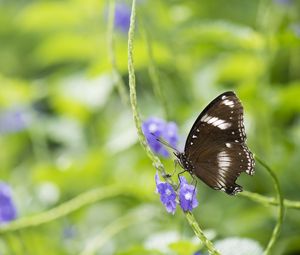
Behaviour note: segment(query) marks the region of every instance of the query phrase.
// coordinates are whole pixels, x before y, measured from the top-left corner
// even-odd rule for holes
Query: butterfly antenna
[[[172,149],[177,152],[179,151],[167,142],[167,141],[160,137],[158,137],[153,133],[150,134],[153,135],[157,141],[166,146]]]

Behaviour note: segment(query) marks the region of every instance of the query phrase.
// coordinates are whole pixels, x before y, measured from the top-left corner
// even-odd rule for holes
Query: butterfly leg
[[[196,191],[197,184],[197,180],[194,175],[190,175],[192,176],[192,183],[190,184],[194,185],[194,188],[192,197],[193,199]],[[196,184],[193,184],[194,183]]]
[[[177,170],[178,169],[176,169],[178,164],[178,160],[176,158],[174,161],[174,170],[172,174],[167,174],[163,177],[166,178],[170,178],[174,175]]]
[[[177,188],[176,186],[176,190],[180,187],[181,183],[180,175],[181,175],[188,170],[184,170],[182,171],[177,174],[179,182]]]

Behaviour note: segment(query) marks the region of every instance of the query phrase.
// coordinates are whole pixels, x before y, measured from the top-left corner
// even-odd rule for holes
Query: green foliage
[[[23,112],[28,127],[16,132],[0,133],[0,179],[11,184],[20,219],[1,228],[0,253],[7,254],[166,254],[166,250],[157,247],[148,248],[146,242],[157,232],[175,231],[181,235],[168,246],[168,254],[192,254],[200,248],[205,251],[204,244],[191,241],[194,235],[181,212],[171,216],[164,211],[155,192],[154,181],[155,169],[139,145],[130,108],[119,97],[129,96],[127,43],[128,35],[115,28],[110,31],[108,25],[108,1],[84,0],[48,1],[4,1],[0,6],[0,114],[14,108]],[[236,91],[244,106],[247,136],[251,149],[271,166],[279,180],[287,207],[285,219],[279,238],[271,254],[299,254],[300,223],[298,214],[299,198],[300,174],[298,170],[300,162],[300,72],[299,2],[293,1],[289,4],[281,4],[276,1],[257,0],[253,1],[166,1],[137,1],[136,29],[133,55],[136,80],[138,107],[142,120],[150,116],[160,116],[178,123],[183,142],[193,121],[206,104],[219,93],[231,89]],[[246,189],[264,195],[259,197],[245,191],[244,197],[229,197],[198,183],[199,205],[189,223],[197,221],[203,229],[215,229],[217,241],[234,236],[251,238],[266,247],[277,219],[278,201],[264,196],[274,196],[272,181],[258,163],[255,177],[241,176],[238,181]],[[171,160],[163,160],[166,172],[173,173],[173,167]]]

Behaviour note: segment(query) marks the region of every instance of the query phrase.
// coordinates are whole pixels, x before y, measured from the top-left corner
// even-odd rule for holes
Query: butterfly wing
[[[192,167],[191,171],[209,186],[215,189],[224,191],[229,194],[233,194],[242,191],[242,187],[235,183],[237,178],[241,172],[245,172],[250,175],[254,175],[254,161],[253,156],[245,143],[246,137],[243,121],[243,108],[241,103],[234,92],[229,91],[222,94],[212,101],[201,113],[195,122],[189,134],[185,145],[185,149],[184,153],[186,158]]]

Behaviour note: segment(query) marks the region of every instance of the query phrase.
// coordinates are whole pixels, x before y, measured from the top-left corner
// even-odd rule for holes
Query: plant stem
[[[92,204],[100,200],[109,198],[123,193],[121,190],[115,187],[107,187],[105,188],[100,188],[88,191],[54,208],[44,212],[31,216],[21,218],[1,227],[0,230],[0,234],[1,234],[31,227],[35,227],[55,220],[71,213],[87,205]]]
[[[144,135],[141,128],[141,123],[137,105],[136,88],[135,75],[133,59],[133,53],[134,45],[133,47],[135,24],[135,19],[136,15],[135,10],[135,0],[132,0],[132,8],[131,15],[129,32],[128,37],[128,63],[129,81],[130,97],[130,101],[132,109],[134,121],[139,139],[142,146],[145,150],[148,156],[152,161],[154,166],[158,169],[163,177],[166,176],[164,167],[158,157],[154,155],[147,143]],[[213,246],[213,244],[206,238],[198,224],[194,218],[191,212],[184,213],[188,221],[197,237],[201,240],[208,250],[210,254],[218,255],[219,254]],[[166,178],[166,181],[170,183],[171,182],[170,178]]]
[[[136,87],[135,76],[134,66],[133,59],[133,42],[134,38],[135,20],[135,0],[133,0],[132,5],[132,10],[131,15],[130,26],[128,36],[128,66],[129,78],[130,100],[131,106],[133,114],[134,121],[138,135],[139,140],[142,146],[145,150],[148,156],[152,161],[155,168],[159,170],[163,177],[164,176],[166,175],[165,170],[161,162],[158,157],[154,154],[150,148],[142,131],[140,118],[137,105]]]
[[[194,232],[199,239],[201,240],[204,245],[208,250],[210,254],[215,255],[220,255],[220,254],[214,247],[211,241],[206,237],[196,221],[193,214],[190,212],[186,212],[185,214],[188,221],[192,228],[193,228]]]
[[[263,255],[267,255],[271,254],[271,251],[275,243],[279,236],[280,231],[282,226],[284,214],[284,202],[282,193],[279,182],[277,177],[273,171],[265,162],[255,155],[255,159],[265,168],[272,178],[273,180],[275,190],[277,194],[277,201],[279,205],[277,222],[275,227],[273,230],[272,235],[266,248]]]
[[[268,205],[277,206],[279,205],[279,203],[275,198],[271,197],[264,196],[257,193],[255,193],[247,191],[244,191],[238,194],[240,196],[246,197],[254,201],[268,206]],[[300,209],[300,201],[294,201],[286,199],[284,199],[284,204],[285,208],[290,209]]]

